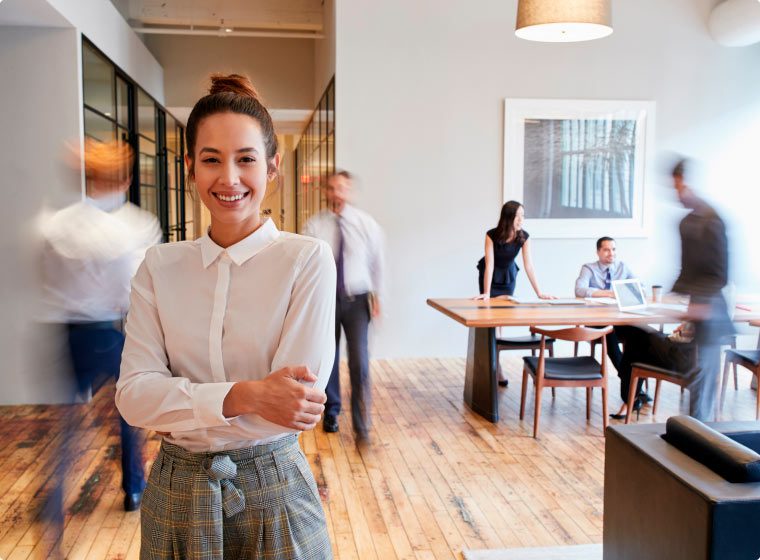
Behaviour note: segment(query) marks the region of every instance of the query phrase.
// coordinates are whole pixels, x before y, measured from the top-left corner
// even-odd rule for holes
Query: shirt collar
[[[342,212],[338,215],[333,214],[337,218],[339,217],[346,221],[350,222],[357,214],[355,208],[349,204],[345,204]]]
[[[201,250],[203,264],[204,268],[208,268],[225,250],[234,263],[240,266],[264,249],[279,237],[280,233],[272,220],[267,218],[265,222],[255,231],[240,241],[230,246],[225,249],[216,244],[210,237],[208,233],[199,239]]]
[[[611,273],[615,271],[617,265],[617,261],[613,262],[612,264],[608,265],[603,264],[601,261],[597,261],[598,266],[601,271],[606,273],[607,269]]]

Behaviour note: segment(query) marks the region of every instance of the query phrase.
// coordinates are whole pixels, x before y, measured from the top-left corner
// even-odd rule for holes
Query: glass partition
[[[335,172],[335,144],[334,140],[335,108],[335,87],[333,78],[326,89],[304,131],[295,151],[296,167],[296,227],[299,233],[310,217],[326,207],[326,203],[322,187],[326,184],[327,178]]]
[[[196,230],[194,226],[196,211],[194,198],[185,189],[184,142],[184,127],[145,91],[138,86],[95,47],[87,39],[83,39],[83,55],[84,132],[87,137],[106,142],[118,139],[131,145],[136,155],[129,198],[135,204],[157,216],[164,230],[165,241],[173,241],[195,238]]]

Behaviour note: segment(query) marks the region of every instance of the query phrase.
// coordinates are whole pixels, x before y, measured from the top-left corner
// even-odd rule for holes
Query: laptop
[[[685,306],[670,304],[658,304],[652,305],[648,304],[641,282],[637,279],[628,279],[626,280],[616,280],[612,282],[612,288],[615,294],[619,310],[623,312],[646,316],[662,315],[665,310],[676,311],[685,310]]]

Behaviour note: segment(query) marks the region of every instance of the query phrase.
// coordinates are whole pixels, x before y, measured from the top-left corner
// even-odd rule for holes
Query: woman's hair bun
[[[211,86],[209,90],[210,95],[221,93],[232,93],[243,96],[250,97],[259,101],[258,93],[249,79],[245,76],[237,74],[211,74]]]

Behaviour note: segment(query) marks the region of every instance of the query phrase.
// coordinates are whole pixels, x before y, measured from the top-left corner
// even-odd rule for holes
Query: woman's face
[[[202,120],[198,127],[195,151],[192,155],[195,183],[200,198],[211,214],[212,229],[222,227],[250,227],[252,232],[260,223],[260,206],[265,194],[267,182],[273,178],[279,163],[279,153],[275,156],[272,169],[268,169],[265,144],[259,123],[247,115],[227,112],[214,114]],[[191,164],[189,155],[187,161],[189,168]]]
[[[514,226],[515,231],[521,231],[524,220],[524,209],[521,205],[515,213]]]

